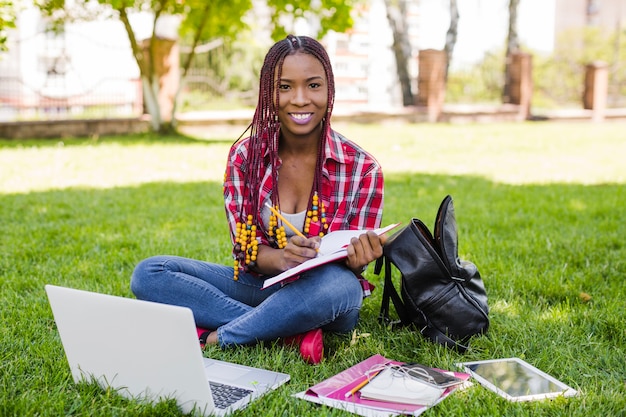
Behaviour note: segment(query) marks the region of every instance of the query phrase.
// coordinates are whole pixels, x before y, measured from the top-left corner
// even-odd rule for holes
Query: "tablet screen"
[[[561,395],[568,396],[575,395],[576,391],[565,384],[518,358],[503,359],[469,362],[459,364],[481,384],[507,399],[514,401],[522,401],[556,397]]]

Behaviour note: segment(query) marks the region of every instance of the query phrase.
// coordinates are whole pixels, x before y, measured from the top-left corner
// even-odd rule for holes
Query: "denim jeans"
[[[362,286],[356,276],[342,263],[326,264],[303,273],[299,279],[283,286],[279,284],[262,290],[263,280],[251,274],[241,272],[237,281],[233,280],[233,268],[208,262],[173,256],[155,256],[142,261],[136,267],[131,278],[131,290],[138,299],[188,307],[192,310],[197,326],[217,330],[220,346],[243,345],[295,335],[317,328],[340,333],[348,332],[356,326],[363,298]]]

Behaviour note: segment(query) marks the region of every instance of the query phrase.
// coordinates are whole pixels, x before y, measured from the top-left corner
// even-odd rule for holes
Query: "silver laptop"
[[[114,388],[121,396],[153,402],[173,398],[185,413],[195,412],[205,415],[224,415],[244,407],[253,400],[287,382],[291,376],[286,374],[205,358],[202,354],[191,309],[50,285],[45,287],[69,365],[75,382],[96,382],[101,386]]]

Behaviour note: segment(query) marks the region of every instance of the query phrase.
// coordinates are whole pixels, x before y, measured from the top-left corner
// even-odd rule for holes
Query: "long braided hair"
[[[260,86],[258,102],[252,122],[246,131],[250,130],[248,161],[245,182],[244,203],[239,217],[243,220],[252,214],[254,218],[260,217],[259,198],[259,191],[267,163],[271,165],[273,178],[272,205],[278,205],[278,180],[277,176],[279,160],[278,151],[280,132],[280,123],[278,119],[279,87],[283,63],[286,56],[302,53],[310,54],[319,60],[324,69],[328,88],[328,103],[326,115],[323,119],[313,186],[311,192],[311,196],[320,189],[323,158],[323,152],[330,127],[330,119],[333,107],[335,94],[334,77],[329,57],[323,46],[316,40],[307,36],[300,36],[288,35],[286,38],[274,44],[266,54],[260,74]],[[264,158],[266,150],[269,156],[269,161]]]

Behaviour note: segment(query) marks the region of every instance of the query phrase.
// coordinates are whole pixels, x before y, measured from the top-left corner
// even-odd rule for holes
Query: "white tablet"
[[[461,367],[482,385],[510,401],[529,401],[563,396],[568,397],[576,395],[577,391],[562,382],[518,358],[508,358],[460,363],[456,364]]]

